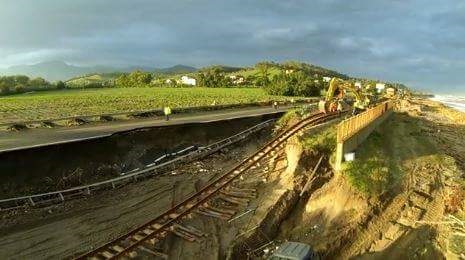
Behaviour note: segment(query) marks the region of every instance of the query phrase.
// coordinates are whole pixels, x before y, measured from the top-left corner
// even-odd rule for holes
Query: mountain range
[[[188,73],[197,71],[197,68],[184,65],[177,65],[165,68],[160,68],[145,66],[112,67],[110,66],[89,66],[89,67],[70,65],[63,61],[48,61],[30,65],[20,65],[14,66],[4,69],[0,69],[0,75],[26,75],[30,77],[42,77],[49,81],[66,80],[77,76],[94,73],[130,72],[136,70],[159,73]]]

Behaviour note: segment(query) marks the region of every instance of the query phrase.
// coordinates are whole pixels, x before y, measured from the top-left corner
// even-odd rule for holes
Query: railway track
[[[227,172],[210,183],[194,194],[190,196],[152,220],[113,240],[85,254],[78,257],[77,259],[117,259],[126,256],[133,256],[137,254],[137,251],[150,251],[156,255],[157,253],[147,247],[153,247],[156,243],[164,238],[168,232],[172,231],[173,227],[178,226],[182,219],[186,218],[197,209],[224,190],[235,180],[262,159],[274,151],[281,149],[286,140],[308,126],[313,126],[335,118],[340,115],[336,113],[323,114],[325,113],[316,113],[305,118],[282,132],[275,138],[253,154]]]

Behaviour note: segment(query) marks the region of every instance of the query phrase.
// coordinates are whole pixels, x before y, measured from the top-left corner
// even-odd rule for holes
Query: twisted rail
[[[106,259],[117,259],[135,251],[145,243],[151,240],[158,241],[163,238],[169,228],[174,224],[190,213],[196,208],[201,205],[214,196],[234,180],[262,159],[273,151],[281,148],[284,142],[299,131],[308,126],[319,124],[339,116],[336,112],[327,114],[321,113],[316,113],[302,120],[284,131],[271,141],[246,159],[218,178],[194,194],[188,197],[173,207],[152,220],[127,233],[79,257],[78,259],[85,259],[97,257],[103,257]]]

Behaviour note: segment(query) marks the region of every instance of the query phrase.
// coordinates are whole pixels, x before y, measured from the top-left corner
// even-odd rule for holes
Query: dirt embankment
[[[166,153],[176,152],[190,146],[203,146],[228,137],[270,118],[270,116],[261,116],[242,119],[238,119],[199,124],[190,124],[173,126],[149,128],[121,133],[108,137],[95,140],[64,144],[4,153],[0,153],[0,172],[2,172],[2,181],[0,187],[0,198],[4,198],[50,191],[71,187],[115,177],[124,172],[139,168],[150,163]]]
[[[179,167],[171,172],[116,189],[103,191],[88,197],[67,201],[61,204],[43,208],[22,209],[15,212],[0,212],[0,259],[63,259],[79,255],[116,237],[154,218],[175,204],[179,202],[254,152],[270,138],[270,129],[265,129],[249,138],[208,157]],[[173,259],[223,259],[228,245],[234,237],[232,233],[237,222],[229,223],[223,220],[199,215],[195,215],[190,224],[206,233],[209,237],[198,243],[192,243],[172,235],[167,239],[165,249],[155,249],[167,253]],[[257,174],[264,169],[255,169]]]
[[[465,221],[463,209],[465,205],[464,143],[461,136],[465,136],[465,129],[455,113],[445,113],[442,108],[419,100],[416,109],[396,113],[379,128],[356,152],[361,165],[368,164],[367,169],[384,173],[359,180],[351,178],[344,172],[333,176],[326,158],[307,196],[299,197],[299,192],[310,174],[311,168],[308,163],[315,165],[320,153],[308,152],[309,144],[322,148],[326,146],[312,140],[303,142],[304,147],[299,147],[290,141],[285,149],[287,157],[284,163],[285,169],[269,181],[276,180],[276,184],[269,183],[267,187],[268,191],[262,191],[268,199],[262,200],[262,207],[267,209],[257,210],[254,229],[235,244],[233,257],[240,257],[265,255],[282,242],[288,240],[307,243],[322,256],[329,259],[337,258],[388,259],[438,259],[465,256],[465,241],[460,227]],[[365,186],[371,183],[383,183],[382,189],[370,190],[359,190],[353,181],[363,181]],[[371,164],[372,161],[385,160],[385,164]],[[371,167],[383,167],[382,171]]]
[[[391,162],[388,173],[394,172],[396,177],[400,178],[398,188],[379,198],[389,198],[385,201],[381,200],[378,207],[374,207],[373,213],[367,220],[353,235],[353,239],[335,255],[342,258],[381,259],[432,259],[457,258],[459,254],[464,254],[465,243],[453,235],[454,231],[453,225],[449,218],[450,214],[460,214],[464,206],[464,196],[457,195],[457,191],[465,188],[465,181],[461,158],[454,152],[464,146],[457,138],[465,133],[460,123],[451,121],[449,117],[434,105],[427,101],[417,100],[402,109],[403,113],[396,113],[381,127],[380,132],[383,139],[383,146],[377,149],[383,151],[384,160]],[[363,144],[361,149],[366,149]]]
[[[231,250],[231,259],[242,259],[246,257],[258,257],[269,254],[275,246],[277,246],[284,240],[302,241],[306,233],[307,218],[309,214],[304,209],[311,195],[322,187],[333,175],[329,163],[329,157],[323,149],[319,149],[319,142],[315,141],[309,146],[305,146],[301,136],[290,138],[280,156],[284,159],[277,161],[272,171],[267,175],[266,186],[260,189],[257,208],[249,219],[250,224],[242,230]],[[321,132],[327,131],[328,127],[307,131],[305,135],[311,136]],[[315,172],[314,168],[323,155],[319,167]],[[324,133],[322,138],[318,135],[324,142],[328,141]],[[306,191],[302,193],[304,186]]]

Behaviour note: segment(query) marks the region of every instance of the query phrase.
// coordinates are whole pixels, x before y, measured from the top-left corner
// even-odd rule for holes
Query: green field
[[[61,90],[30,93],[0,97],[0,123],[36,120],[41,120],[76,116],[148,110],[161,108],[165,106],[176,107],[204,106],[214,104],[236,104],[260,102],[274,100],[285,100],[291,98],[271,96],[265,93],[262,89],[254,88],[158,88],[112,88],[77,90]]]

